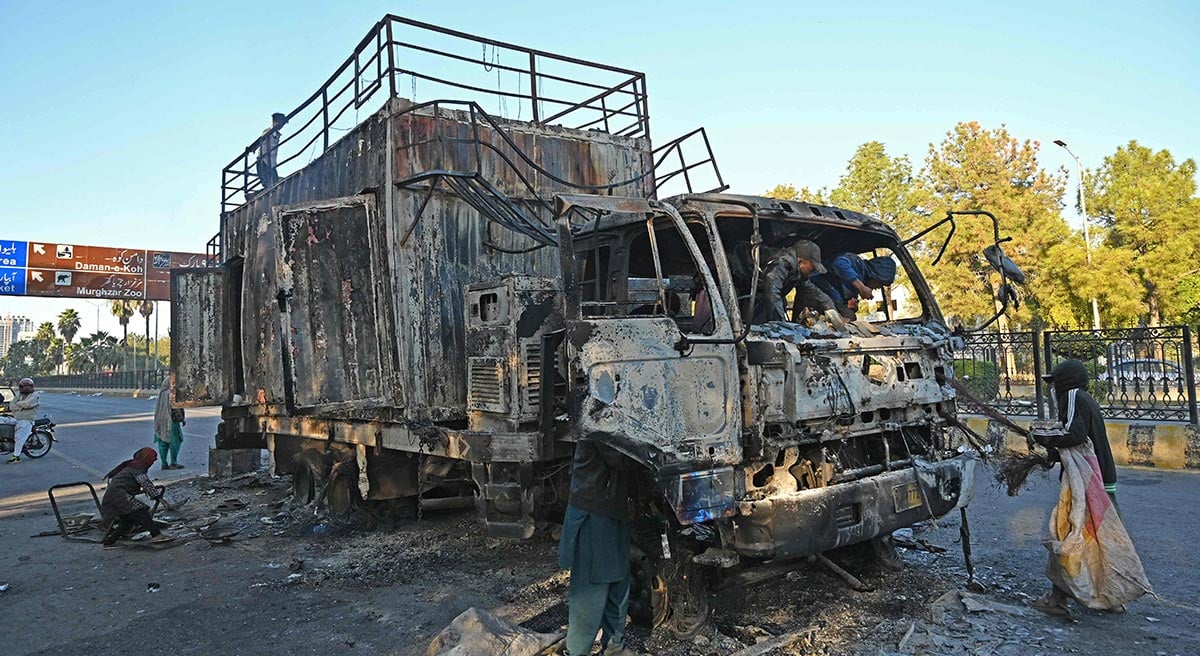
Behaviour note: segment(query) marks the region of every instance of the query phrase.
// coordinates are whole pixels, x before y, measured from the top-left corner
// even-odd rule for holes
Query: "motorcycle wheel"
[[[46,455],[51,449],[53,439],[51,434],[47,432],[35,430],[29,437],[26,442],[23,450],[24,454],[31,458],[40,458]]]

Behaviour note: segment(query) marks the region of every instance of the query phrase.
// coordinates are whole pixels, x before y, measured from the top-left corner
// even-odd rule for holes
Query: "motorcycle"
[[[22,454],[31,458],[41,458],[49,452],[54,442],[54,429],[56,425],[50,417],[43,417],[35,420],[32,430],[25,443]],[[8,454],[13,451],[15,442],[15,425],[0,425],[0,453]]]

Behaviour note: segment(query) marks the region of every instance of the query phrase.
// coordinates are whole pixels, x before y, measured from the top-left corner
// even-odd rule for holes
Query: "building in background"
[[[0,358],[6,356],[10,345],[20,340],[21,332],[33,332],[35,327],[32,320],[27,317],[21,316],[7,315],[0,318]]]

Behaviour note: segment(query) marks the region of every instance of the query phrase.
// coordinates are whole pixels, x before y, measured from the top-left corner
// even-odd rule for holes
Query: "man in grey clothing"
[[[272,115],[272,125],[265,130],[256,143],[256,147],[258,151],[258,158],[256,164],[256,170],[264,191],[275,185],[279,180],[276,168],[277,162],[277,153],[281,138],[280,130],[287,121],[286,114],[276,113]]]

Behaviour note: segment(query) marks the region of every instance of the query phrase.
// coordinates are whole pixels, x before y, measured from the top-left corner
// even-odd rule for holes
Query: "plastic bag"
[[[537,633],[516,625],[485,610],[470,608],[461,614],[432,641],[425,652],[425,656],[535,656],[549,652],[564,637],[561,632],[550,634]]]
[[[1126,603],[1153,592],[1141,562],[1117,511],[1105,490],[1097,459],[1091,441],[1081,445],[1058,450],[1063,468],[1059,500],[1051,515],[1049,524],[1050,534],[1043,542],[1050,554],[1047,575],[1055,585],[1089,608],[1105,610],[1118,610]]]

